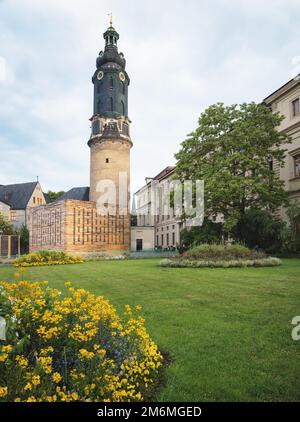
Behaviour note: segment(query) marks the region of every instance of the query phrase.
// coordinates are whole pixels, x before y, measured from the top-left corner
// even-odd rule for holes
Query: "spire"
[[[108,13],[109,17],[110,17],[109,22],[110,25],[106,32],[103,35],[106,42],[105,48],[116,48],[117,50],[117,42],[119,38],[119,35],[113,26],[113,17],[112,13]]]
[[[109,23],[110,21],[110,27],[114,26],[113,25],[113,15],[114,14],[110,13],[107,15],[111,18],[110,19]]]

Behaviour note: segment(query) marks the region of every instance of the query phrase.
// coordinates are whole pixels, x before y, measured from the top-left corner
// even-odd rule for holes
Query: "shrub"
[[[23,224],[18,230],[16,230],[15,234],[17,234],[21,237],[20,238],[21,254],[28,254],[29,250],[29,232],[27,227]]]
[[[260,252],[258,252],[251,250],[245,246],[240,244],[205,244],[194,247],[183,254],[183,257],[188,260],[219,260],[250,259],[259,258],[265,256]]]
[[[0,232],[4,235],[12,235],[13,233],[13,226],[4,220],[2,216],[0,214]]]
[[[255,259],[223,260],[198,260],[176,259],[166,259],[161,261],[160,264],[162,267],[177,268],[202,268],[206,267],[215,268],[223,268],[262,267],[269,267],[278,266],[282,264],[281,259],[270,257],[266,257],[268,258]]]
[[[181,231],[181,241],[180,248],[182,252],[194,246],[198,245],[202,243],[214,243],[221,242],[223,234],[223,228],[221,223],[216,223],[209,220],[205,218],[202,226],[198,227],[192,227],[189,229],[186,228]]]
[[[102,297],[97,297],[82,289],[76,290],[69,286],[67,295],[63,297],[58,290],[47,287],[47,283],[32,283],[24,281],[17,283],[0,283],[0,318],[6,322],[6,333],[0,332],[0,359],[0,401],[140,401],[148,398],[154,386],[162,358],[155,343],[151,340],[145,328],[144,320],[139,314],[140,306],[133,309],[127,304],[122,320],[117,314],[113,306]]]
[[[256,209],[248,209],[240,219],[234,231],[234,237],[251,248],[253,248],[257,246],[269,253],[273,253],[278,251],[282,248],[281,233],[285,223],[281,220],[275,217],[270,213],[264,210]]]
[[[23,256],[14,260],[14,265],[17,266],[27,267],[32,266],[58,265],[67,264],[73,264],[82,263],[83,259],[78,256],[74,256],[62,251],[53,251],[41,250],[43,251],[34,252]]]

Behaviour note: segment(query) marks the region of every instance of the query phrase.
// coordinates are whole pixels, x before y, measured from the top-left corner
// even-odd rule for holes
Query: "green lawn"
[[[27,270],[26,278],[30,280],[48,280],[51,286],[64,290],[64,281],[73,281],[74,286],[84,288],[107,297],[120,309],[127,303],[132,305],[141,304],[150,334],[162,350],[168,351],[175,359],[167,370],[167,383],[157,397],[159,401],[300,401],[300,342],[291,340],[292,318],[300,313],[300,260],[285,260],[282,267],[267,268],[223,269],[169,269],[159,268],[157,260],[125,261],[99,261],[77,265],[31,268]],[[0,267],[0,280],[11,280],[15,269]]]

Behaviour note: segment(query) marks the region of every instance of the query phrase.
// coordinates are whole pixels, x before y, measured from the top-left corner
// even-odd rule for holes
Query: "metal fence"
[[[20,236],[16,235],[0,235],[0,257],[3,258],[9,258],[13,257],[20,256]]]
[[[178,251],[176,250],[168,250],[170,251],[164,250],[157,250],[152,249],[152,250],[135,251],[131,251],[130,254],[130,258],[163,258],[172,257],[178,255]]]

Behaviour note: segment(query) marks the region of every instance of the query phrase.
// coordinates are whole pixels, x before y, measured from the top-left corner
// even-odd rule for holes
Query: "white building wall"
[[[142,240],[142,250],[146,251],[147,250],[153,250],[154,248],[154,227],[140,227],[136,226],[138,227],[131,227],[131,250],[136,252],[137,248],[137,240]]]

